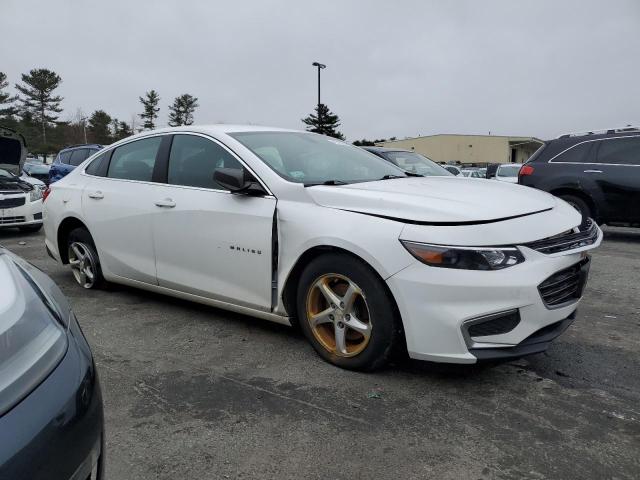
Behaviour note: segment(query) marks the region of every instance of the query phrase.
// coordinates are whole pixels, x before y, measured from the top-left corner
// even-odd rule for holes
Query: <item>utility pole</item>
[[[318,78],[317,82],[318,98],[317,104],[318,104],[318,125],[320,132],[318,133],[323,134],[323,127],[321,115],[321,69],[327,68],[325,67],[327,66],[318,62],[313,62],[312,66],[317,67],[317,72]]]

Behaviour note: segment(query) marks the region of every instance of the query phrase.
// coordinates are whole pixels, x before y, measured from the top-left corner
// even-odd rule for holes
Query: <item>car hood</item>
[[[0,126],[0,168],[17,175],[20,171],[26,157],[26,144],[22,135],[9,128]]]
[[[20,179],[34,186],[44,187],[45,183],[38,179],[23,173],[20,177]]]
[[[550,194],[531,188],[504,182],[492,182],[482,179],[451,177],[420,177],[395,179],[336,186],[317,186],[307,187],[308,192],[315,202],[322,206],[393,219],[410,223],[442,225],[456,225],[488,223],[527,215],[552,209],[556,204],[556,199]]]

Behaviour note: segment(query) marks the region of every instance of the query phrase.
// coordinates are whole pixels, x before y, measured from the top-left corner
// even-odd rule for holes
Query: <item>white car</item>
[[[0,228],[9,227],[16,227],[23,231],[32,232],[40,230],[42,226],[42,197],[45,186],[43,182],[27,175],[19,176],[26,157],[26,144],[22,135],[8,128],[0,127]]]
[[[497,167],[495,179],[499,181],[518,184],[518,174],[522,166],[521,164],[502,164]]]
[[[25,232],[36,232],[42,228],[42,200],[45,184],[37,179],[26,176],[17,176],[11,171],[0,168],[0,228],[17,228]]]
[[[567,203],[542,191],[496,182],[483,182],[452,176],[408,178],[398,167],[368,152],[335,139],[310,133],[262,127],[226,125],[172,128],[143,133],[120,141],[92,156],[62,180],[51,185],[45,204],[46,247],[53,257],[70,266],[76,280],[85,288],[96,288],[105,279],[286,324],[298,325],[323,359],[345,368],[369,370],[382,365],[394,351],[405,346],[412,358],[441,362],[474,363],[480,360],[510,358],[541,351],[572,322],[586,279],[589,261],[586,251],[599,245],[603,234],[595,223],[581,224],[581,216]]]

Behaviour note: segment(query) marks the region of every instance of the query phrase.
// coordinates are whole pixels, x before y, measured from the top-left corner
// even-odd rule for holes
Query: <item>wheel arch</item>
[[[63,264],[68,264],[68,253],[65,247],[68,241],[69,235],[75,228],[83,228],[89,231],[86,225],[79,219],[73,216],[69,216],[62,220],[57,230],[57,240],[58,252],[60,259]]]
[[[347,249],[335,245],[323,244],[310,247],[299,256],[285,280],[281,295],[282,304],[289,315],[291,325],[298,328],[298,324],[296,304],[300,277],[306,266],[317,257],[330,253],[337,253],[347,255],[365,264],[371,271],[375,275],[380,279],[385,288],[385,292],[390,300],[401,325],[403,324],[400,311],[395,298],[384,278],[373,265],[361,256]],[[402,334],[404,337],[404,330]]]

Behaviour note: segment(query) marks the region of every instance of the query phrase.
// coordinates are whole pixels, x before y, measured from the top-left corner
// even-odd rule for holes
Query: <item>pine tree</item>
[[[112,142],[112,138],[110,129],[110,125],[112,120],[110,116],[103,110],[96,110],[91,116],[88,121],[88,132],[92,142],[105,145]]]
[[[160,97],[156,91],[152,89],[151,91],[145,93],[145,97],[139,97],[140,102],[143,104],[143,113],[139,115],[143,122],[143,129],[155,129],[155,121],[158,117],[158,113],[160,109],[158,106],[160,99]]]
[[[22,84],[16,84],[16,89],[24,96],[19,99],[21,103],[21,115],[24,117],[27,113],[41,128],[43,146],[46,146],[46,131],[58,118],[56,114],[62,112],[60,105],[63,98],[53,94],[62,81],[61,77],[54,72],[44,68],[42,69],[32,69],[28,74],[21,74]]]
[[[343,140],[345,139],[344,135],[337,130],[340,125],[339,117],[331,112],[325,104],[319,104],[315,109],[315,115],[312,113],[301,121],[307,125],[307,131],[325,135]]]
[[[111,126],[113,134],[113,141],[117,141],[125,138],[134,134],[129,125],[125,122],[114,118],[112,121]]]
[[[176,97],[173,104],[169,108],[170,111],[169,116],[169,125],[174,127],[184,125],[192,125],[194,120],[193,116],[195,109],[199,106],[197,102],[198,99],[189,94],[183,94],[182,96]]]
[[[17,100],[17,96],[13,96],[3,91],[8,85],[6,74],[4,72],[0,72],[0,118],[4,119],[11,118],[17,114],[17,110],[13,103]]]

